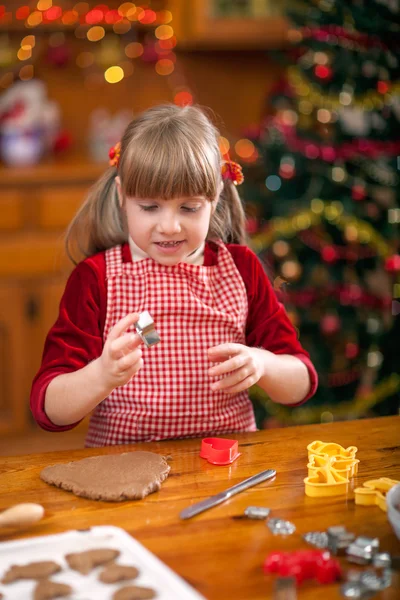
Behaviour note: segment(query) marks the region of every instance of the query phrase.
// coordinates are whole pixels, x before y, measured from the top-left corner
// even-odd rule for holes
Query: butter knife
[[[276,475],[276,470],[268,469],[246,479],[239,483],[205,500],[199,502],[183,510],[180,514],[180,519],[188,519],[223,502],[232,496],[262,482],[272,478]]]

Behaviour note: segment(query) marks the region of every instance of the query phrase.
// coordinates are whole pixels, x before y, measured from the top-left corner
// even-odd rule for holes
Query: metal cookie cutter
[[[387,511],[386,498],[386,494],[392,487],[400,482],[386,477],[381,478],[364,482],[362,487],[359,487],[354,490],[355,498],[355,503],[359,505],[369,506],[376,505],[383,511]]]
[[[347,477],[353,477],[358,471],[358,466],[359,460],[355,458],[358,448],[354,446],[350,446],[346,448],[336,443],[327,443],[317,440],[311,443],[307,446],[309,462],[313,455],[321,457],[328,456],[335,459],[335,468],[340,472],[347,469]]]
[[[349,480],[347,476],[342,474],[343,472],[338,471],[335,466],[335,459],[327,455],[323,457],[318,457],[318,464],[322,465],[316,468],[313,463],[308,463],[308,468],[309,476],[304,479],[305,489],[305,494],[310,497],[319,497],[334,496],[346,494],[348,490]]]
[[[136,330],[146,346],[148,348],[160,342],[160,338],[155,328],[153,319],[148,311],[144,311],[139,314],[139,318],[135,325]]]
[[[380,543],[378,538],[372,538],[365,536],[360,536],[355,539],[355,541],[348,546],[346,550],[346,556],[349,561],[357,564],[364,565],[369,564],[372,560],[375,554],[379,553],[379,547]]]
[[[250,506],[245,509],[244,514],[246,516],[251,519],[258,519],[263,520],[267,519],[270,513],[270,509],[266,507],[252,506]]]
[[[342,526],[332,526],[327,529],[327,546],[331,552],[333,552],[335,555],[340,554],[354,541],[355,537],[353,533],[348,531],[345,526]]]

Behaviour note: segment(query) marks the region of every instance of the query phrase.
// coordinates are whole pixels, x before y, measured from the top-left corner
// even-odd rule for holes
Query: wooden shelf
[[[86,156],[82,155],[69,154],[65,156],[47,159],[36,165],[24,167],[13,167],[5,165],[4,163],[0,165],[0,190],[2,186],[42,184],[73,183],[74,181],[85,182],[91,182],[101,175],[107,167],[107,162],[94,162]]]

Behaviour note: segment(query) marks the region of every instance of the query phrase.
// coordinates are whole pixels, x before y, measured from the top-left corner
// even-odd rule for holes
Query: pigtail
[[[65,235],[65,248],[68,256],[75,265],[80,260],[124,242],[128,239],[122,213],[120,208],[116,186],[115,179],[117,173],[116,168],[112,167],[105,172],[91,188],[86,198],[69,225]]]
[[[231,243],[245,245],[247,244],[247,239],[245,223],[245,212],[239,195],[236,187],[231,180],[227,179],[224,182],[224,186],[219,199],[216,210],[211,220],[209,234],[209,239],[220,239],[226,243]]]

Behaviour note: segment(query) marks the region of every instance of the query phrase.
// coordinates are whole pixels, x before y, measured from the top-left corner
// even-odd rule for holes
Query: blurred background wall
[[[399,146],[399,12],[392,2],[328,0],[281,3],[270,0],[152,0],[143,4],[110,0],[104,3],[63,0],[0,1],[0,453],[82,444],[86,423],[73,432],[57,436],[38,431],[27,408],[31,381],[39,365],[45,336],[55,319],[66,278],[72,267],[63,253],[63,232],[90,185],[107,165],[109,147],[116,142],[133,114],[160,102],[197,103],[209,107],[221,132],[220,149],[244,165],[246,180],[241,191],[245,201],[251,244],[265,264],[279,295],[319,371],[321,384],[315,399],[295,411],[282,409],[254,389],[252,395],[260,428],[399,412],[400,381],[397,342],[400,287],[398,162]]]

